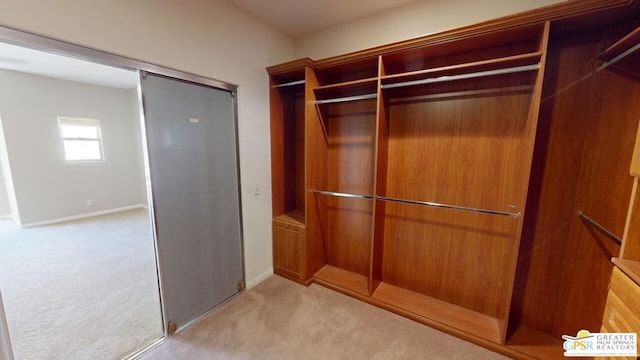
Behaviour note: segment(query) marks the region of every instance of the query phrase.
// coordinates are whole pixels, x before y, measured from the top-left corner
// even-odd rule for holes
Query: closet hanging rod
[[[354,194],[348,193],[335,192],[327,191],[313,190],[314,193],[317,193],[323,195],[338,197],[352,198],[367,199],[373,199],[373,196],[371,195]]]
[[[317,104],[327,104],[343,102],[362,100],[369,99],[373,99],[377,98],[377,93],[371,93],[373,94],[368,94],[353,96],[337,98],[322,100],[318,100],[314,102]]]
[[[293,86],[303,84],[305,84],[305,80],[299,80],[295,81],[274,85],[273,88],[277,88],[284,87]]]
[[[512,67],[500,69],[476,72],[454,75],[448,75],[418,80],[380,85],[382,89],[388,89],[418,85],[459,80],[469,79],[490,76],[507,74],[530,71],[539,69],[540,65],[539,63],[536,64]]]
[[[585,214],[581,211],[578,211],[578,215],[592,225],[609,237],[614,240],[620,244],[622,243],[622,240],[617,236],[600,224]]]
[[[485,209],[468,207],[453,205],[431,202],[410,200],[394,198],[380,196],[376,194],[376,199],[384,201],[404,203],[406,204],[421,205],[433,207],[450,209],[455,210],[478,213],[503,216],[515,218],[519,218],[521,216],[521,212],[515,213],[498,211],[494,210]]]
[[[625,57],[636,51],[640,48],[640,43],[639,43],[620,54],[612,59],[608,61],[603,64],[603,68],[606,68],[614,64]]]

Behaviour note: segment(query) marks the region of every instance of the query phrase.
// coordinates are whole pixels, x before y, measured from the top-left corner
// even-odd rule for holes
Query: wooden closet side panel
[[[603,70],[595,74],[594,84],[596,91],[594,98],[593,121],[586,134],[583,157],[574,211],[581,211],[588,216],[621,238],[623,234],[633,180],[628,174],[629,167],[634,145],[640,111],[640,83],[613,71]],[[611,257],[619,254],[620,245],[606,236],[585,220],[576,216],[572,219],[566,253],[566,266],[563,276],[554,331],[554,335],[571,334],[583,328],[598,329],[606,299],[606,293],[612,269]],[[602,49],[634,27],[627,24],[621,24],[604,31]]]
[[[323,113],[324,121],[327,132],[327,177],[328,190],[338,192],[365,195],[373,195],[373,178],[375,154],[376,100],[365,100],[328,105]],[[323,200],[327,205],[327,218],[323,226],[325,230],[325,245],[328,264],[369,277],[370,271],[372,216],[373,201],[369,199],[334,198],[327,197]]]
[[[318,81],[313,70],[307,66],[305,73],[306,84],[305,89],[306,94],[305,115],[305,164],[306,184],[305,188],[306,208],[307,273],[310,278],[326,264],[326,255],[323,236],[322,219],[326,219],[326,205],[313,190],[327,188],[327,152],[326,135],[315,102],[315,95],[312,89],[318,86]]]
[[[546,72],[528,194],[527,205],[519,253],[516,277],[513,294],[511,318],[513,324],[522,325],[546,333],[552,332],[564,262],[564,256],[571,218],[575,216],[573,209],[580,168],[587,117],[590,111],[588,103],[574,100],[591,98],[592,84],[592,73],[595,69],[597,46],[599,34],[591,34],[566,38],[552,37],[547,54]]]
[[[273,87],[275,84],[274,80],[270,77],[270,123],[271,163],[272,185],[272,210],[273,216],[277,216],[286,213],[285,177],[285,162],[286,150],[284,138],[287,124],[285,120],[286,106],[286,102],[282,97],[278,89]]]
[[[291,135],[293,136],[293,152],[294,156],[293,161],[295,183],[294,202],[295,209],[302,211],[305,209],[305,195],[306,191],[305,182],[305,102],[304,94],[301,94],[293,98],[294,128]]]

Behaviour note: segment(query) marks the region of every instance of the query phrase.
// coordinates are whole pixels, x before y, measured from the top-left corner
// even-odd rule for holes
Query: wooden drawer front
[[[640,318],[629,309],[616,294],[613,290],[609,290],[608,296],[603,318],[603,326],[612,332],[620,332],[625,333],[629,332],[640,333]]]
[[[638,317],[640,317],[640,287],[632,280],[620,270],[616,267],[614,267],[611,280],[610,289],[614,291],[618,298]]]
[[[304,228],[290,223],[273,221],[273,249],[274,271],[278,274],[288,277],[296,278],[304,281],[305,276],[304,272],[305,264],[304,251],[305,247],[304,240]]]

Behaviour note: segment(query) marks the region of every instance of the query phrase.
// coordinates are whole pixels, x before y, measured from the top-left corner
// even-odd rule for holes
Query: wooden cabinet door
[[[304,280],[305,276],[304,245],[304,228],[299,226],[283,222],[273,221],[273,250],[274,272],[279,275],[295,280]]]

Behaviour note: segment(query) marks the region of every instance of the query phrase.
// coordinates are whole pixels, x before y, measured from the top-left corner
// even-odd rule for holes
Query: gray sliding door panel
[[[145,117],[159,261],[164,298],[165,322],[174,321],[180,328],[238,292],[238,286],[243,277],[242,249],[235,106],[234,98],[230,92],[146,73],[142,79],[143,101]]]

